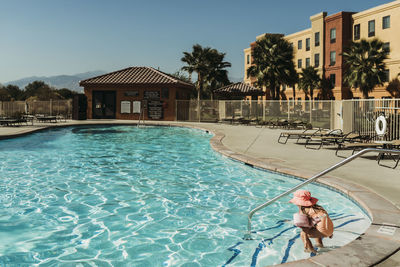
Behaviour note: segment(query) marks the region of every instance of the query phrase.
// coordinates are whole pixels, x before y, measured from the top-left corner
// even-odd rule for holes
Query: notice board
[[[133,101],[133,109],[132,113],[141,113],[141,102],[139,101]]]
[[[147,106],[148,118],[151,119],[158,120],[163,119],[163,101],[157,100],[148,100],[147,102]]]
[[[130,113],[131,111],[130,112],[131,108],[131,102],[129,101],[121,101],[121,114],[124,113]]]

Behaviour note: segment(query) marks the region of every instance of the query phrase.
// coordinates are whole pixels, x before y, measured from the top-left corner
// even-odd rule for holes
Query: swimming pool
[[[290,222],[296,207],[288,203],[289,197],[283,199],[256,214],[253,218],[254,240],[246,241],[242,239],[247,227],[247,214],[251,209],[300,182],[299,180],[249,167],[221,156],[210,148],[209,142],[211,135],[199,130],[170,127],[92,126],[52,129],[19,138],[0,141],[0,264],[13,264],[74,265],[79,264],[145,266],[263,266],[310,257],[303,252],[298,230]],[[306,186],[330,213],[336,227],[334,238],[325,242],[329,249],[346,244],[368,228],[370,221],[364,212],[350,200],[337,193],[316,185]]]

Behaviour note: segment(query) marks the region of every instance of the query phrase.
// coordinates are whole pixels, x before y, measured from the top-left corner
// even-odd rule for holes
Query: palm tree
[[[210,66],[209,71],[205,77],[206,87],[208,90],[212,100],[213,92],[214,90],[221,87],[229,84],[230,82],[228,76],[228,72],[226,69],[227,67],[231,67],[231,63],[224,61],[225,55],[225,53],[219,53],[217,50],[213,49],[209,58],[210,62],[209,63]]]
[[[226,82],[227,78],[227,72],[226,68],[231,66],[231,63],[224,61],[225,54],[219,52],[215,49],[208,47],[203,48],[200,44],[195,44],[191,53],[187,52],[183,52],[184,56],[180,60],[188,65],[182,67],[182,71],[187,71],[190,78],[193,72],[197,73],[197,80],[196,85],[198,102],[200,99],[201,93],[203,92],[203,88],[208,84],[212,83],[216,85],[219,82]]]
[[[320,84],[321,79],[319,75],[318,74],[318,70],[312,66],[308,66],[310,67],[303,68],[301,74],[300,72],[299,84],[299,88],[303,90],[306,96],[310,95],[310,98],[312,101],[313,97],[313,93],[314,89],[318,88]]]
[[[299,80],[299,75],[295,69],[294,67],[291,71],[292,71],[292,74],[290,74],[290,79],[287,85],[293,88],[293,99],[295,102],[296,98],[296,84],[298,84]]]
[[[330,78],[322,78],[320,82],[320,90],[318,94],[318,98],[322,100],[330,100],[334,98],[333,91],[332,91],[334,87]]]
[[[369,41],[363,39],[359,42],[352,42],[348,49],[342,53],[345,64],[348,69],[344,74],[344,81],[349,86],[353,88],[359,88],[362,93],[364,98],[368,98],[368,94],[373,91],[374,87],[378,85],[382,85],[386,79],[385,65],[384,60],[388,58],[388,51],[383,48],[383,42],[377,39]]]
[[[279,100],[280,92],[280,85],[285,84],[290,84],[292,79],[291,75],[295,72],[293,60],[293,48],[290,43],[285,40],[281,35],[275,34],[265,34],[264,37],[256,41],[256,45],[253,51],[253,65],[247,70],[247,74],[250,76],[256,77],[258,86],[262,87],[264,86],[270,89],[272,99]]]

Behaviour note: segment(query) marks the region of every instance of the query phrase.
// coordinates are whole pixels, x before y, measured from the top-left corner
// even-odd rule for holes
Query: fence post
[[[49,104],[50,108],[49,106],[50,110],[50,116],[52,116],[52,100],[51,98]]]
[[[265,121],[265,101],[267,100],[262,100],[263,115],[263,121]]]

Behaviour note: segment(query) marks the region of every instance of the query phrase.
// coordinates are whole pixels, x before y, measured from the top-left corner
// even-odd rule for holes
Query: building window
[[[299,50],[302,49],[302,40],[299,40],[298,43],[298,48]]]
[[[389,82],[390,80],[390,73],[388,69],[384,71],[385,73],[385,77],[383,81],[384,82]]]
[[[302,68],[302,59],[298,59],[298,68]]]
[[[247,64],[250,64],[250,55],[247,55]]]
[[[382,50],[388,54],[390,53],[390,42],[387,42],[383,44],[382,49]]]
[[[390,28],[390,16],[386,16],[382,18],[382,29],[385,29]]]
[[[310,38],[306,38],[306,51],[309,51],[310,49]]]
[[[354,24],[354,40],[359,40],[360,38],[360,24],[356,24],[355,26]]]
[[[336,41],[336,28],[332,28],[331,30],[330,28],[330,43],[335,43]]]
[[[320,44],[320,32],[316,32],[315,35],[315,47],[318,47]]]
[[[314,65],[315,67],[319,67],[320,62],[320,58],[318,53],[314,55]]]
[[[331,51],[330,54],[330,66],[332,66],[336,64],[336,51]]]
[[[368,21],[368,37],[376,36],[375,35],[375,20],[370,20],[372,21]]]
[[[331,83],[331,86],[334,87],[335,87],[336,79],[336,75],[334,74],[330,74],[329,79]]]
[[[306,58],[306,68],[309,67],[310,67],[310,58]]]

